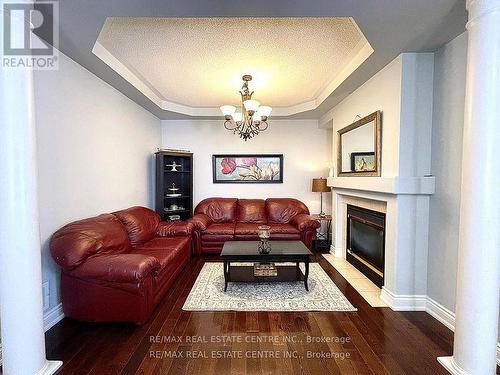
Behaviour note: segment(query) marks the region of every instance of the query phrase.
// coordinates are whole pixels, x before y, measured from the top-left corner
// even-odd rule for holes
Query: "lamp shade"
[[[224,105],[220,107],[220,109],[224,116],[232,116],[235,111],[236,111],[236,107],[229,105]]]
[[[271,113],[272,109],[271,107],[267,106],[260,106],[258,110],[259,115],[263,117],[269,117]]]
[[[256,100],[245,100],[243,103],[246,110],[248,111],[252,111],[256,112],[258,109],[260,105],[260,103]]]
[[[331,192],[330,187],[327,186],[327,180],[324,178],[316,178],[312,180],[312,192]]]
[[[243,121],[242,120],[242,113],[240,112],[234,112],[232,116],[234,121],[237,122]]]

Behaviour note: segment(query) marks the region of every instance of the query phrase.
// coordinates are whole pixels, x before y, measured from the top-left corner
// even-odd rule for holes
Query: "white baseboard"
[[[36,375],[52,375],[56,373],[62,365],[64,363],[61,361],[51,361],[47,360],[43,368],[38,371]]]
[[[44,314],[44,330],[47,331],[64,318],[63,308],[61,303],[52,308],[52,309],[47,310]]]
[[[423,295],[397,295],[388,290],[383,286],[380,297],[393,311],[425,311],[426,306],[426,302],[427,296]]]
[[[431,298],[427,296],[427,302],[425,311],[428,313],[448,328],[453,332],[455,328],[455,314],[451,311],[437,302]],[[497,365],[500,365],[500,343],[497,343]]]
[[[448,356],[446,357],[438,357],[437,359],[438,361],[450,374],[455,375],[469,375],[459,367],[456,364],[452,356]]]
[[[455,323],[455,314],[451,311],[431,298],[427,296],[427,299],[425,311],[428,313],[451,330],[454,331]]]

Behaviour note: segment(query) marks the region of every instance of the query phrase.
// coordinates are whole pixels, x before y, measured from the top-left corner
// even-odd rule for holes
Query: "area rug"
[[[237,283],[231,281],[228,285],[227,292],[224,291],[223,263],[205,263],[186,300],[182,309],[188,311],[357,311],[328,276],[318,263],[310,263],[309,283],[309,293],[305,290],[303,282]]]

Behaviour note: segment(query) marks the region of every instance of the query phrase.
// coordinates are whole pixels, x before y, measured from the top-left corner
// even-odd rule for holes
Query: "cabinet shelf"
[[[193,206],[193,157],[192,153],[161,151],[155,152],[156,164],[156,195],[155,200],[156,212],[161,216],[162,220],[169,220],[170,216],[177,215],[183,220],[187,220],[192,216]],[[184,209],[170,210],[171,205],[181,206]],[[170,166],[176,164],[178,171],[172,171]],[[179,196],[166,196],[171,192],[179,193]],[[168,190],[174,188],[174,191]]]
[[[164,212],[167,213],[171,214],[176,213],[183,213],[188,212],[190,211],[185,209],[181,210],[174,210],[164,209]]]

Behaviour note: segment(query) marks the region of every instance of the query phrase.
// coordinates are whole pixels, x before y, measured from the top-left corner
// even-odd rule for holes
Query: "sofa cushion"
[[[130,283],[135,284],[142,281],[146,277],[159,270],[161,266],[158,259],[147,254],[138,254],[106,254],[90,258],[71,273],[71,275],[80,279],[104,284],[123,283]]]
[[[266,217],[265,205],[265,201],[260,199],[239,199],[237,206],[237,214],[236,221],[240,223],[258,223],[263,224],[267,222]]]
[[[140,247],[133,250],[133,254],[138,254],[150,256],[155,258],[159,261],[160,265],[159,273],[163,272],[163,270],[171,265],[175,261],[176,257],[187,254],[182,254],[183,251],[186,251],[186,247],[180,245],[172,248],[158,248]]]
[[[236,223],[235,231],[235,235],[234,239],[237,240],[252,240],[254,241],[259,240],[258,233],[258,227],[263,224],[249,223]]]
[[[291,225],[287,224],[270,224],[270,240],[301,240],[301,232],[295,227]]]
[[[205,241],[212,242],[220,242],[229,241],[234,239],[234,235],[235,225],[234,223],[225,223],[221,224],[212,224],[202,233],[201,237],[202,241],[207,242]]]
[[[281,233],[286,234],[300,234],[300,232],[296,227],[289,224],[270,224],[270,234],[277,234]]]
[[[151,240],[140,246],[140,249],[146,249],[150,250],[161,249],[173,249],[189,245],[190,237],[185,236],[183,237],[156,237]]]
[[[160,221],[160,217],[156,212],[145,207],[136,206],[124,210],[118,211],[113,213],[126,227],[132,246],[137,247],[153,238],[156,230]]]
[[[177,237],[175,238],[155,238],[142,246],[133,250],[134,254],[148,255],[155,258],[159,261],[160,267],[156,276],[154,290],[155,288],[155,303],[157,303],[166,290],[167,285],[171,283],[176,274],[182,265],[188,262],[191,254],[190,243],[190,237]]]
[[[223,223],[234,222],[236,218],[236,214],[237,198],[210,198],[202,201],[198,204],[195,210],[195,214],[199,214],[201,213],[206,215],[215,223]]]
[[[290,222],[296,215],[301,214],[310,214],[307,206],[301,202],[295,199],[289,198],[270,198],[266,200],[266,211],[268,223],[279,223],[286,224]]]
[[[258,227],[262,225],[262,224],[242,223],[236,223],[235,230],[235,235],[249,235],[253,234],[257,235],[258,229]]]
[[[88,257],[98,254],[121,254],[129,251],[131,245],[125,228],[116,216],[110,214],[103,214],[96,217],[77,221],[68,224],[53,234],[50,243],[50,248],[52,256],[58,265],[64,270],[68,271],[77,267],[85,261]]]
[[[233,235],[235,231],[235,224],[231,223],[224,223],[220,224],[213,224],[208,227],[203,233],[205,234],[216,235]]]

